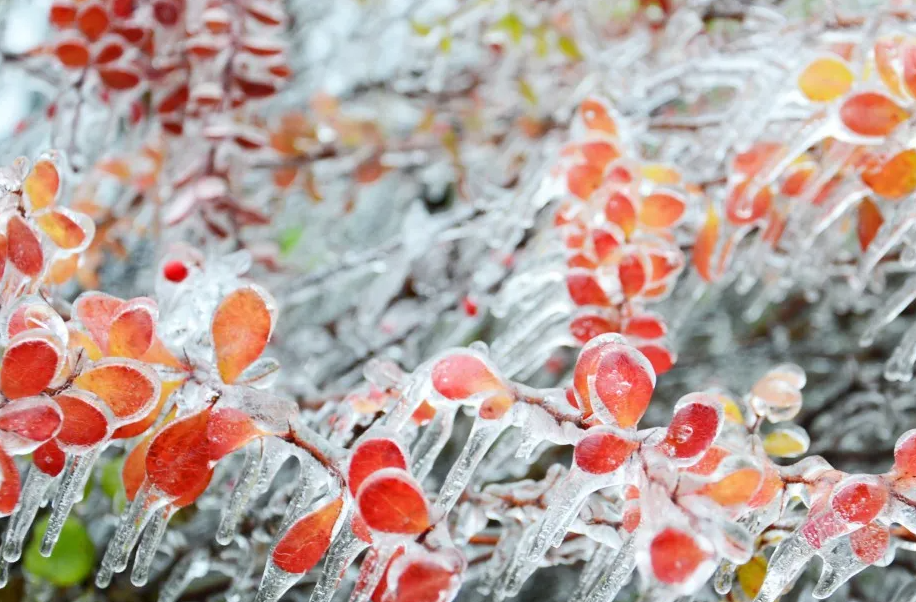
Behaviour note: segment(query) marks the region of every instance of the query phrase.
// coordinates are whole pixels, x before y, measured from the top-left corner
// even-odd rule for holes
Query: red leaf
[[[300,519],[286,532],[277,544],[272,555],[273,562],[280,568],[288,573],[301,574],[311,570],[318,562],[330,546],[333,530],[342,508],[343,504],[342,498],[338,498]]]

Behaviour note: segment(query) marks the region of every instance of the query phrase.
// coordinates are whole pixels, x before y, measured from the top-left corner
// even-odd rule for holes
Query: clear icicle
[[[911,276],[901,285],[899,289],[889,296],[884,304],[874,312],[860,338],[860,345],[865,346],[871,345],[880,330],[889,324],[901,314],[916,298],[916,276]]]
[[[733,584],[735,569],[735,565],[731,562],[727,560],[723,560],[719,565],[714,576],[714,587],[717,593],[724,596],[730,592]]]
[[[144,586],[147,582],[152,564],[171,517],[176,510],[170,505],[159,510],[150,521],[145,530],[137,550],[131,575],[131,582],[138,587]]]
[[[315,474],[310,460],[303,460],[300,469],[299,481],[286,509],[286,513],[281,523],[274,541],[274,546],[280,538],[295,521],[302,517],[309,503],[314,495],[313,483]]]
[[[346,524],[332,544],[326,555],[323,570],[309,598],[309,602],[330,602],[338,588],[345,570],[368,545],[353,534],[348,520]]]
[[[464,490],[476,467],[499,436],[509,425],[503,421],[492,421],[476,418],[468,439],[461,453],[446,477],[436,502],[436,507],[444,513],[448,513],[453,507]]]
[[[453,408],[442,408],[438,409],[435,416],[417,441],[412,450],[411,474],[421,483],[431,471],[436,460],[450,438],[454,422],[454,417],[458,407]]]
[[[108,586],[114,574],[122,572],[126,568],[131,551],[140,535],[142,530],[157,508],[162,505],[149,484],[145,484],[138,492],[135,498],[122,515],[121,520],[118,527],[109,543],[96,577],[96,584],[100,589]]]
[[[583,602],[610,602],[614,600],[622,588],[628,581],[635,567],[635,534],[631,534],[629,538],[625,540],[611,562],[607,565],[591,591]]]
[[[494,594],[497,599],[517,596],[523,585],[538,567],[538,563],[529,560],[525,551],[532,545],[535,532],[530,526],[523,534],[521,539],[512,556],[504,577]]]
[[[794,579],[812,557],[816,551],[803,537],[796,533],[784,540],[776,549],[769,561],[766,576],[754,602],[774,602]]]
[[[228,545],[234,539],[241,517],[247,510],[257,487],[264,462],[264,454],[261,446],[250,446],[246,451],[246,457],[239,477],[230,495],[228,503],[223,511],[216,535],[216,541],[222,545]]]
[[[56,477],[46,474],[33,465],[29,469],[20,497],[19,503],[14,513],[10,516],[4,538],[2,554],[3,559],[9,562],[17,562],[21,556],[24,540],[32,525],[39,509]]]
[[[7,560],[0,558],[0,588],[5,587],[9,580],[9,572],[10,564]]]
[[[355,586],[350,597],[349,602],[368,602],[371,596],[383,577],[388,564],[397,548],[385,548],[379,547],[374,549],[375,553],[366,555],[360,568],[360,573]]]
[[[916,322],[910,326],[886,363],[884,373],[886,379],[892,381],[899,381],[906,382],[911,380],[913,375],[913,367],[916,362]]]
[[[98,458],[101,448],[97,446],[85,454],[76,456],[67,468],[53,504],[53,509],[48,522],[48,526],[40,546],[40,553],[44,556],[50,556],[57,542],[64,524],[74,504],[81,499],[92,468]]]
[[[841,586],[852,577],[869,566],[859,560],[852,550],[848,539],[842,539],[835,548],[825,555],[822,573],[812,593],[813,598],[824,599],[829,597]]]
[[[615,549],[600,543],[585,564],[580,574],[579,581],[576,589],[570,599],[573,600],[579,600],[584,599],[588,592],[592,590],[612,556]]]
[[[548,507],[537,524],[531,548],[527,552],[529,560],[536,561],[545,555],[548,548],[564,535],[565,530],[577,514],[579,509],[592,489],[585,487],[587,476],[581,471],[573,468],[557,487],[555,495],[551,498]]]
[[[493,550],[492,555],[487,564],[485,572],[476,590],[484,594],[488,594],[492,592],[500,577],[505,574],[511,563],[517,550],[521,533],[517,525],[513,524],[506,527]]]
[[[163,585],[159,593],[158,602],[176,602],[193,580],[205,576],[209,569],[208,551],[204,549],[197,549],[176,565]]]
[[[276,566],[272,561],[268,561],[263,574],[254,602],[277,602],[285,592],[297,582],[303,576],[298,574],[289,573]]]

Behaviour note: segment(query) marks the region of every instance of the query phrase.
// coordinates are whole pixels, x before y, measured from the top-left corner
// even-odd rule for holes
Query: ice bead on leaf
[[[275,564],[286,572],[300,574],[307,572],[315,566],[328,549],[331,543],[332,534],[343,506],[343,498],[337,498],[318,509],[308,514],[293,524],[280,539],[272,552],[271,558]]]
[[[272,334],[276,318],[276,309],[274,300],[266,291],[256,285],[250,285],[231,292],[222,299],[213,316],[211,330],[219,373],[224,382],[231,384],[243,373],[246,368],[259,358]]]
[[[581,351],[574,370],[574,388],[579,405],[587,416],[594,413],[606,423],[626,428],[634,426],[645,412],[655,386],[655,373],[648,359],[635,349],[627,345],[624,338],[614,333],[597,337],[588,343]]]
[[[674,415],[667,429],[664,440],[659,444],[659,448],[667,455],[679,461],[691,463],[705,453],[718,435],[723,423],[723,410],[718,397],[707,393],[692,393],[683,397],[676,403]]]
[[[427,501],[421,489],[403,469],[387,468],[376,472],[362,483],[357,496],[357,506],[361,516],[371,530],[387,533],[406,534],[419,534],[425,531],[430,525],[429,509]]]

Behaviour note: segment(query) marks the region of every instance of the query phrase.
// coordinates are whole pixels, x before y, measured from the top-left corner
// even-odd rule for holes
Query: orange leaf
[[[151,483],[168,495],[177,498],[206,478],[209,471],[210,458],[207,428],[211,410],[207,409],[196,414],[172,422],[153,438],[146,455],[146,474]]]
[[[20,475],[12,458],[0,447],[0,474],[2,474],[2,481],[0,481],[0,516],[9,516],[15,508],[18,502],[20,494]]]
[[[362,483],[357,498],[357,504],[362,517],[370,528],[380,532],[416,535],[424,532],[429,526],[429,508],[425,497],[419,487],[404,470],[388,468],[376,472]]]
[[[91,3],[83,8],[79,13],[77,17],[77,24],[80,30],[89,40],[93,42],[99,39],[108,29],[110,22],[107,12],[103,6],[99,3]]]
[[[107,358],[93,364],[76,378],[74,383],[76,387],[95,394],[105,402],[119,422],[118,427],[122,424],[136,421],[150,412],[158,401],[161,389],[158,377],[150,367],[134,360]]]
[[[90,56],[89,51],[85,44],[79,40],[69,40],[58,43],[54,51],[58,59],[65,67],[74,69],[81,68],[85,68],[89,63]]]
[[[63,413],[63,424],[56,440],[63,445],[79,449],[94,445],[105,439],[109,433],[109,419],[104,410],[96,405],[92,399],[78,390],[72,390],[56,396],[55,401]]]
[[[849,130],[856,134],[864,136],[885,136],[889,134],[901,123],[907,119],[908,115],[906,111],[885,95],[877,92],[862,92],[847,99],[840,108],[840,119]]]
[[[678,529],[668,527],[659,532],[653,539],[649,547],[649,552],[653,572],[656,578],[663,583],[672,584],[682,583],[691,577],[702,562],[708,559],[710,555],[699,546],[693,536]]]
[[[865,198],[860,204],[858,208],[858,215],[857,232],[860,248],[864,252],[871,243],[880,228],[884,224],[884,219],[876,203],[871,198]]]
[[[63,356],[59,341],[53,336],[37,330],[29,330],[13,337],[3,356],[0,366],[0,389],[7,399],[15,399],[37,395],[48,387],[60,368]]]
[[[75,220],[76,216],[68,214],[66,210],[57,209],[43,213],[35,218],[38,225],[59,248],[66,250],[75,249],[83,245],[87,237],[87,231]]]
[[[881,165],[865,169],[862,173],[862,180],[867,185],[877,194],[892,199],[898,199],[910,194],[916,189],[916,149],[906,149],[895,155]]]
[[[74,302],[73,307],[74,313],[96,343],[100,349],[108,349],[108,331],[114,318],[125,304],[124,300],[102,293],[92,291],[81,294]]]
[[[144,298],[139,298],[130,301],[122,306],[120,311],[111,322],[108,334],[108,355],[115,357],[127,357],[139,360],[151,347],[155,334],[155,324],[157,309],[154,301]]]
[[[724,506],[732,506],[745,503],[752,498],[761,483],[762,475],[759,470],[752,468],[744,468],[735,471],[716,482],[703,486],[700,491],[718,504]]]
[[[280,568],[288,573],[301,574],[309,571],[315,566],[330,546],[333,530],[342,509],[343,504],[342,497],[336,499],[317,510],[308,514],[292,525],[279,541],[272,554],[272,560]]]
[[[123,91],[135,88],[140,82],[140,76],[135,70],[128,68],[111,67],[107,68],[99,69],[98,74],[105,86],[116,91]]]
[[[384,468],[394,468],[407,469],[407,464],[404,452],[395,442],[388,439],[378,438],[361,442],[353,452],[350,462],[347,478],[349,488],[352,494],[356,496],[358,489],[365,479],[375,472]]]
[[[232,408],[221,408],[211,412],[209,421],[207,425],[207,438],[209,443],[210,459],[215,462],[227,455],[243,447],[251,441],[265,434],[256,424],[252,417],[240,410]]]
[[[617,136],[617,127],[606,105],[601,100],[589,98],[583,101],[580,107],[580,113],[584,124],[590,130],[603,132],[612,136]]]
[[[144,433],[148,429],[154,424],[161,414],[169,397],[184,381],[179,380],[162,382],[159,400],[153,410],[140,420],[117,428],[113,434],[112,439],[128,439]]]
[[[235,290],[224,298],[215,312],[211,329],[220,377],[228,384],[234,383],[241,373],[260,356],[265,348],[273,330],[275,314],[273,298],[265,291],[254,284],[246,287]]]
[[[44,257],[39,238],[30,225],[18,215],[13,215],[7,225],[7,229],[9,260],[20,272],[29,277],[36,277],[42,270],[44,263]]]

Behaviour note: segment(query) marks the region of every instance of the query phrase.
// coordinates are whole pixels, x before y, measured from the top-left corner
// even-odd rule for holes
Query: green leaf
[[[40,554],[40,543],[48,527],[48,516],[38,522],[33,530],[32,538],[24,554],[23,567],[29,573],[45,580],[58,587],[69,587],[83,582],[90,574],[95,562],[96,550],[84,526],[80,520],[71,515],[64,524],[58,542],[51,556],[46,558]]]
[[[100,483],[103,493],[113,500],[119,493],[124,491],[121,475],[124,462],[124,457],[118,457],[106,463],[101,472]]]
[[[565,35],[559,37],[557,42],[559,51],[566,57],[577,61],[582,59],[583,57],[574,39]]]
[[[281,233],[278,241],[282,255],[287,255],[295,248],[302,236],[304,229],[300,226],[293,226],[283,230]]]
[[[516,44],[520,43],[526,29],[525,25],[516,13],[509,13],[494,24],[494,29],[506,32],[511,40]]]

